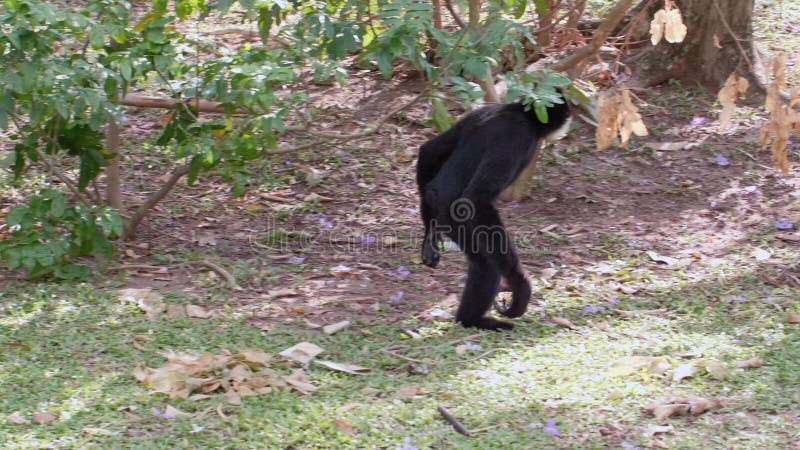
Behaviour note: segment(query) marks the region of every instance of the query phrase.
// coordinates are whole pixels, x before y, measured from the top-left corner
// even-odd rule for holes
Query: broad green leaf
[[[540,122],[544,123],[548,123],[549,119],[548,115],[547,108],[544,102],[536,101],[534,104],[534,108],[536,115]]]
[[[53,217],[58,218],[63,216],[66,208],[65,201],[64,197],[60,193],[56,192],[52,199],[52,202],[50,207],[50,211]]]
[[[464,66],[464,71],[469,74],[472,75],[481,80],[485,80],[487,78],[488,72],[487,74],[488,69],[487,65],[484,61],[477,59],[469,59]]]
[[[439,97],[433,96],[431,98],[431,118],[437,133],[443,132],[449,128],[451,124],[450,115],[443,101]]]
[[[96,50],[99,50],[103,48],[105,44],[104,39],[104,35],[102,27],[98,25],[93,25],[89,33],[89,41],[92,48]]]

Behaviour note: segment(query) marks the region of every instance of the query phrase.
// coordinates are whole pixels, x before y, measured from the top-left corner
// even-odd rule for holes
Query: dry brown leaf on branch
[[[800,114],[793,107],[798,98],[798,93],[794,91],[787,106],[781,98],[781,91],[786,89],[785,73],[786,57],[783,53],[771,60],[770,66],[772,71],[773,79],[767,88],[766,108],[769,114],[769,121],[760,129],[760,142],[763,150],[771,145],[773,163],[784,175],[788,175],[788,159],[786,150],[790,135],[793,129],[800,132]]]
[[[680,11],[676,6],[674,8],[667,10],[665,16],[665,26],[664,37],[667,42],[674,43],[680,43],[685,39],[687,32],[687,28],[683,22]]]
[[[727,129],[730,125],[736,109],[736,102],[740,93],[746,92],[749,87],[749,82],[744,78],[738,78],[735,74],[731,74],[726,81],[721,89],[718,93],[718,99],[722,107],[719,118],[721,131]]]
[[[626,89],[611,95],[603,95],[599,97],[597,106],[598,126],[596,132],[596,151],[605,150],[614,143],[614,139],[619,135],[622,146],[626,145],[632,134],[639,136],[645,136],[649,134],[636,106],[632,103],[630,92]]]
[[[687,28],[683,22],[681,12],[672,1],[667,0],[663,9],[658,10],[654,15],[654,17],[650,24],[651,42],[655,46],[661,41],[662,37],[669,43],[677,43],[681,42],[685,39],[687,32]]]
[[[657,45],[661,40],[663,38],[666,21],[666,11],[663,9],[659,9],[654,15],[654,17],[650,24],[650,28],[651,40],[652,45]]]
[[[618,118],[621,105],[621,99],[619,95],[600,95],[598,99],[597,111],[598,121],[598,126],[596,132],[596,150],[599,151],[606,149],[612,145],[618,133]]]
[[[630,97],[630,92],[627,90],[622,90],[622,107],[620,111],[620,117],[619,121],[621,125],[620,132],[621,144],[624,146],[630,138],[631,134],[635,134],[638,136],[644,136],[648,135],[648,131],[642,120],[637,108],[633,103]]]

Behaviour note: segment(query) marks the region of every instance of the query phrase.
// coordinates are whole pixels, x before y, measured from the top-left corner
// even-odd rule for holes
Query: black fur
[[[435,267],[439,261],[438,245],[442,232],[458,244],[467,257],[469,266],[466,284],[456,315],[456,321],[467,327],[496,330],[514,328],[511,323],[485,317],[498,292],[501,279],[505,280],[512,294],[511,306],[500,313],[511,318],[525,314],[531,295],[531,287],[515,250],[493,203],[503,190],[513,182],[531,161],[538,148],[539,140],[559,130],[569,120],[569,108],[566,101],[548,109],[548,123],[539,122],[533,110],[525,111],[522,104],[517,103],[486,106],[467,115],[445,132],[421,145],[417,168],[417,179],[421,200],[421,215],[426,230],[422,246],[422,260],[425,265]]]

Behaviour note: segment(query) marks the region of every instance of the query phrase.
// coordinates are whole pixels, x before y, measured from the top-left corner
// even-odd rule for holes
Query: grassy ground
[[[362,322],[331,336],[309,330],[298,322],[277,326],[265,333],[230,314],[214,319],[146,319],[136,306],[123,304],[109,291],[91,285],[13,284],[4,292],[0,334],[2,348],[0,441],[7,448],[171,448],[178,445],[194,448],[395,448],[407,441],[418,448],[598,448],[663,445],[673,448],[791,448],[800,445],[800,325],[787,324],[787,311],[800,311],[800,289],[773,287],[755,272],[729,262],[710,268],[702,279],[675,271],[673,281],[646,286],[646,294],[607,296],[596,287],[623,275],[646,281],[649,271],[636,270],[644,261],[618,262],[614,270],[602,265],[600,275],[577,277],[569,289],[546,289],[542,311],[525,318],[511,334],[473,333],[446,323],[408,321],[421,337],[411,340],[395,325]],[[241,406],[226,405],[222,398],[171,401],[161,395],[150,395],[131,375],[137,361],[156,368],[163,362],[159,348],[214,352],[255,347],[274,353],[301,341],[310,341],[326,349],[325,358],[370,367],[373,373],[363,376],[345,375],[312,365],[307,373],[320,390],[308,396],[285,392],[246,397]],[[641,411],[643,405],[674,395],[726,400],[725,406],[699,416],[681,416],[659,421]],[[720,379],[703,372],[677,382],[672,379],[678,364],[712,360],[724,366],[728,375]],[[486,429],[469,438],[459,435],[435,413],[438,405],[445,406],[470,429]],[[630,356],[664,357],[669,366],[661,376],[625,361]],[[27,419],[39,411],[57,416],[51,424],[15,424],[8,416],[14,412]],[[611,312],[611,307],[624,311],[666,308],[666,313],[626,318]],[[164,411],[168,404],[190,414],[169,419],[153,414],[151,407]],[[543,314],[568,318],[577,327],[572,331],[543,320]],[[740,369],[734,364],[758,356],[766,362],[760,368]],[[649,436],[661,423],[673,426],[668,433]],[[167,297],[169,303],[185,303],[187,298]],[[552,418],[558,437],[544,425]]]

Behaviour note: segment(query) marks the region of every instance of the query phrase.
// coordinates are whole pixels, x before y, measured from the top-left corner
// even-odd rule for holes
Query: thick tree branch
[[[581,63],[585,59],[592,56],[597,53],[611,33],[621,21],[632,4],[632,0],[620,0],[614,7],[605,20],[596,30],[592,39],[587,45],[571,55],[555,63],[550,69],[557,71],[564,71],[574,67]]]
[[[184,176],[189,173],[190,166],[186,164],[176,168],[173,172],[168,180],[160,189],[149,196],[142,205],[140,205],[129,220],[125,223],[123,235],[123,240],[128,240],[135,237],[137,227],[153,207],[166,196],[173,188],[178,181]]]

